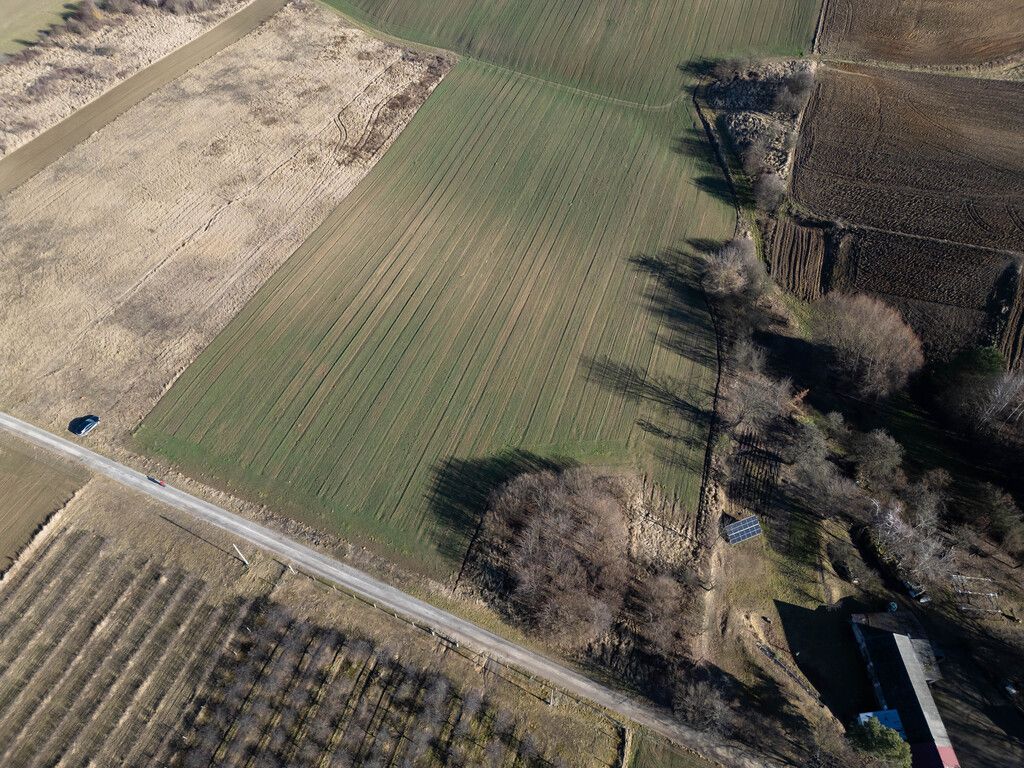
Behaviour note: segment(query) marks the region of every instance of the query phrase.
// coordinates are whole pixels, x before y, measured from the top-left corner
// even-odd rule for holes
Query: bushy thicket
[[[924,355],[921,340],[903,319],[899,312],[879,299],[863,294],[845,294],[833,293],[817,304],[815,331],[816,340],[830,350],[832,364],[836,372],[845,377],[859,395],[869,398],[882,398],[901,390],[913,374],[920,370],[924,363]]]
[[[577,648],[607,632],[622,607],[629,575],[627,524],[615,484],[582,467],[557,473],[548,471],[520,475],[501,488],[494,496],[484,521],[487,535],[502,554],[511,582],[511,607],[518,622],[562,646]]]
[[[134,13],[143,7],[159,8],[177,14],[196,13],[212,9],[220,4],[221,0],[107,0],[104,4],[104,10],[119,13]]]

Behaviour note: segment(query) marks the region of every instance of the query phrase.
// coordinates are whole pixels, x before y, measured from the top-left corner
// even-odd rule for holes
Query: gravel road
[[[666,712],[601,684],[544,656],[407,594],[356,569],[294,541],[279,533],[175,488],[154,483],[144,474],[95,452],[7,414],[0,412],[0,428],[39,446],[71,459],[132,489],[146,494],[243,539],[306,572],[331,582],[389,611],[426,626],[450,639],[613,711],[662,735],[682,746],[735,768],[766,768],[777,764],[756,756],[736,744],[724,744],[677,721]]]

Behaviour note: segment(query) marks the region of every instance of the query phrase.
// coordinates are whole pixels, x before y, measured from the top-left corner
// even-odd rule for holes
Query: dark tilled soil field
[[[863,231],[844,234],[850,239],[849,248],[844,248],[845,263],[837,263],[832,270],[831,289],[865,291],[926,301],[972,310],[984,310],[1009,301],[1013,286],[1014,262],[1010,256],[984,249],[874,231]]]
[[[827,0],[817,46],[822,54],[860,60],[892,61],[913,64],[937,64],[968,65],[1000,60],[1024,52],[1024,27],[1019,23],[1024,16],[1024,0]]]
[[[786,215],[768,222],[764,230],[766,256],[772,277],[789,292],[805,300],[814,300],[831,291],[868,293],[877,296],[898,309],[924,340],[929,359],[948,359],[967,346],[1001,344],[1008,359],[1015,363],[1024,344],[1024,307],[1016,258],[1006,253],[964,245],[883,232],[800,222]]]
[[[826,256],[828,228],[818,226],[805,226],[787,215],[770,221],[765,232],[765,248],[771,274],[783,288],[805,300],[820,299],[826,287],[823,275],[823,268]]]
[[[800,136],[792,191],[798,202],[818,215],[846,223],[997,249],[1020,250],[1024,245],[1024,156],[1019,139],[1024,131],[1024,83],[970,79],[852,67],[841,69],[826,67],[819,70],[818,83]]]
[[[947,359],[965,347],[996,342],[1005,320],[1017,280],[1017,271],[1012,257],[985,249],[870,231],[846,232],[829,265],[828,289],[872,293],[899,309],[907,321],[922,336],[929,359]]]

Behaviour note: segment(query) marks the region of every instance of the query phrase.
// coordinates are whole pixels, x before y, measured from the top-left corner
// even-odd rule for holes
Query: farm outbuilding
[[[853,630],[868,670],[881,711],[895,710],[902,728],[902,734],[911,747],[913,768],[959,768],[960,765],[928,685],[937,678],[937,671],[927,638],[923,637],[917,624],[902,614],[880,613],[876,614],[856,614],[851,617]]]

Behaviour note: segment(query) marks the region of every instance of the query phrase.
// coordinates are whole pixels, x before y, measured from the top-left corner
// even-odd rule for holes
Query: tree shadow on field
[[[713,59],[705,57],[698,57],[700,58],[691,59],[678,65],[677,68],[680,72],[692,78],[701,78],[710,76],[721,61],[721,59]]]
[[[689,241],[687,250],[676,249],[666,250],[657,255],[639,255],[629,260],[634,269],[652,278],[645,299],[651,312],[660,322],[658,344],[669,351],[701,365],[712,367],[717,366],[717,353],[714,341],[714,329],[709,312],[709,306],[699,281],[698,267],[701,251],[717,249],[722,243],[696,239]]]
[[[436,543],[441,554],[450,560],[460,562],[457,584],[475,546],[492,493],[517,476],[530,472],[545,471],[559,472],[577,465],[572,459],[557,457],[543,457],[525,450],[517,449],[492,456],[479,458],[449,458],[435,468],[432,482],[428,494],[430,509],[438,522]]]
[[[693,177],[692,182],[695,187],[719,201],[731,207],[737,204],[734,191],[723,171],[721,162],[703,127],[698,124],[690,127],[673,139],[672,150],[677,154],[696,160],[695,169],[699,174]]]
[[[710,173],[719,168],[718,159],[713,147],[708,140],[705,131],[696,124],[688,128],[681,134],[673,139],[672,150],[677,154],[693,158],[701,164],[703,170]]]
[[[588,380],[626,400],[653,405],[654,409],[647,409],[635,424],[652,439],[653,457],[666,467],[700,472],[702,468],[694,457],[705,445],[712,418],[711,402],[715,393],[709,383],[660,372],[606,356],[583,358],[581,362]],[[653,327],[654,345],[695,366],[717,370],[718,364],[715,331],[698,277],[698,250],[708,243],[694,241],[688,250],[668,249],[658,254],[634,256],[628,261],[633,268],[648,277],[644,305],[657,321]]]

